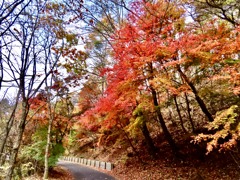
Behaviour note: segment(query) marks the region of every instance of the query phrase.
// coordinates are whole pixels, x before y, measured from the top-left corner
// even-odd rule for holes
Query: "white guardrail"
[[[105,162],[96,160],[92,160],[83,158],[74,157],[64,156],[63,156],[59,159],[61,160],[73,162],[80,164],[89,166],[98,168],[110,171],[114,168],[114,165],[113,164],[109,162]]]

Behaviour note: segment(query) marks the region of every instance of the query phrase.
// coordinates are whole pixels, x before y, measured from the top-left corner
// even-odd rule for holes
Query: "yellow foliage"
[[[237,142],[240,138],[240,124],[239,115],[235,112],[239,109],[237,105],[234,105],[229,108],[219,112],[217,112],[213,122],[210,122],[207,126],[207,127],[209,131],[213,131],[215,133],[205,134],[201,133],[194,138],[193,142],[195,143],[199,143],[203,141],[207,141],[207,154],[211,152],[214,148],[220,150],[218,151],[229,150],[237,145]]]

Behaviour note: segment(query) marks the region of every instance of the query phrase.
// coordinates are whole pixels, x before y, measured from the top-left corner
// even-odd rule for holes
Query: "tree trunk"
[[[191,114],[191,110],[189,101],[187,95],[187,93],[184,93],[185,97],[186,104],[187,108],[187,111],[190,123],[191,123],[192,128],[192,132],[195,132],[195,129],[193,120]]]
[[[44,168],[44,172],[43,179],[48,179],[49,169],[49,164],[48,159],[50,152],[51,137],[51,133],[53,120],[54,119],[51,105],[50,100],[50,98],[48,98],[48,103],[49,121],[47,135],[47,142],[45,150]]]
[[[142,127],[141,125],[141,130],[145,138],[145,142],[146,140],[148,150],[151,156],[155,157],[156,147],[154,145],[153,141],[151,137],[145,121],[144,120]]]
[[[185,134],[187,132],[184,126],[183,121],[179,107],[177,102],[177,98],[174,94],[174,98],[173,96],[175,104],[177,111],[180,121],[180,122],[182,129],[184,132]]]
[[[153,157],[155,157],[156,147],[154,145],[153,141],[151,137],[147,126],[146,123],[147,118],[143,111],[141,110],[139,113],[139,115],[142,119],[143,117],[142,122],[140,126],[140,129],[142,132],[145,139],[146,145],[147,143],[147,147],[149,154]],[[137,104],[138,106],[138,101]]]
[[[180,67],[178,65],[178,72],[179,72],[181,76],[189,86],[194,94],[195,96],[195,98],[199,105],[202,111],[206,116],[211,123],[214,120],[211,114],[208,110],[204,102],[198,94],[198,93],[194,85],[187,77],[182,71]]]
[[[162,127],[163,132],[166,139],[171,147],[172,151],[176,154],[178,154],[178,146],[177,148],[176,144],[167,128],[160,109],[157,96],[157,92],[155,90],[152,86],[148,87],[150,88],[153,100],[153,104],[155,108],[156,113],[161,127]],[[148,63],[148,71],[149,75],[148,80],[154,79],[153,78],[154,76],[153,67],[152,63]]]
[[[0,161],[0,166],[2,166],[4,164],[6,156],[5,157],[4,149],[7,142],[10,131],[14,121],[14,116],[11,116],[8,121],[5,128],[5,133],[3,135],[3,139],[1,143],[0,150],[0,156],[1,154]]]
[[[27,116],[28,114],[29,106],[26,99],[23,99],[22,106],[22,113],[21,120],[18,127],[19,132],[18,132],[17,136],[17,140],[14,145],[13,150],[12,156],[11,156],[9,164],[9,168],[7,172],[7,175],[6,180],[11,180],[12,178],[13,173],[15,166],[16,160],[21,143],[25,127],[26,123]]]
[[[161,113],[157,98],[157,94],[155,90],[151,87],[150,86],[152,95],[153,98],[153,101],[157,115],[158,118],[164,134],[166,138],[166,139],[171,147],[174,153],[177,154],[178,152],[178,148],[175,143],[175,142],[172,137],[166,126],[165,122]]]
[[[16,110],[18,105],[20,93],[18,92],[16,99],[17,99],[15,105],[11,114],[11,116],[10,116],[5,128],[5,132],[3,136],[3,139],[1,143],[0,150],[0,166],[2,166],[4,164],[5,160],[4,150],[5,146],[6,143],[11,129],[14,121],[15,115]]]
[[[132,148],[133,151],[137,156],[142,163],[142,161],[140,157],[139,154],[131,141],[127,133],[126,133],[122,124],[119,120],[118,123],[121,127],[121,129],[123,132],[127,140]]]

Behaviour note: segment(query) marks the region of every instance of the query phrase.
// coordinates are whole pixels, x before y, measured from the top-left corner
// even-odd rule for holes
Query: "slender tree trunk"
[[[4,164],[6,156],[5,157],[4,149],[7,142],[10,131],[14,121],[14,114],[12,117],[12,114],[8,121],[5,128],[5,133],[3,135],[3,139],[1,143],[0,150],[1,157],[0,158],[0,166],[2,166]]]
[[[180,121],[180,122],[182,129],[184,132],[185,134],[187,132],[184,126],[183,121],[179,107],[177,102],[177,98],[174,94],[174,98],[173,96],[175,104],[177,111]]]
[[[47,135],[47,143],[45,149],[45,155],[44,168],[44,172],[43,179],[48,179],[49,169],[49,164],[48,159],[50,152],[51,137],[51,133],[53,120],[54,119],[51,105],[50,100],[50,98],[48,98],[48,103],[49,121]]]
[[[148,150],[151,155],[151,156],[155,157],[156,147],[154,145],[153,141],[151,137],[145,121],[144,121],[142,126],[141,129],[142,132],[145,138],[145,140],[147,144]]]
[[[190,104],[188,98],[187,93],[184,93],[186,103],[188,116],[189,118],[189,120],[191,124],[192,128],[192,132],[195,132],[195,128],[193,120],[191,115],[191,111]]]
[[[133,151],[137,156],[141,163],[143,163],[142,159],[140,158],[139,154],[131,141],[131,140],[128,135],[125,131],[123,126],[121,122],[118,122],[118,123],[121,127],[121,129],[123,132],[127,140],[132,148]]]
[[[157,96],[157,92],[155,90],[151,85],[150,88],[153,100],[153,104],[155,108],[156,113],[161,127],[162,127],[163,132],[166,139],[171,147],[172,151],[176,154],[178,154],[178,148],[169,131],[168,130],[162,115],[159,105]],[[149,80],[153,79],[154,76],[153,67],[152,63],[148,63],[148,68],[147,70],[149,74],[148,80]]]
[[[187,77],[182,71],[180,67],[178,65],[178,72],[179,72],[181,76],[189,86],[194,94],[195,96],[195,98],[199,105],[202,111],[206,116],[209,120],[211,123],[214,120],[211,114],[208,110],[204,102],[198,94],[198,93],[194,85]]]
[[[136,149],[132,143],[128,135],[123,128],[123,124],[122,126],[121,122],[117,123],[121,126],[121,130],[125,133],[124,134],[128,141],[133,150],[137,155],[138,153]]]
[[[157,98],[157,94],[155,90],[151,87],[151,91],[153,99],[153,101],[157,115],[161,126],[164,134],[166,138],[166,139],[171,147],[173,151],[173,152],[177,154],[178,152],[178,146],[177,148],[176,144],[167,128],[165,122],[161,113],[161,112]]]
[[[174,115],[174,113],[172,111],[171,104],[167,103],[166,105],[166,109],[167,108],[170,120],[171,121],[173,126],[176,126],[176,123],[173,117]],[[168,95],[168,99],[171,99],[171,96],[168,90],[166,90],[166,91]]]
[[[21,120],[18,127],[17,141],[15,143],[13,148],[13,152],[11,157],[10,159],[9,168],[7,172],[7,175],[6,180],[11,180],[12,178],[13,173],[15,166],[16,160],[21,143],[25,127],[26,123],[26,121],[29,109],[29,106],[26,99],[23,99],[22,106],[22,113]]]
[[[140,129],[142,132],[145,139],[145,143],[146,141],[148,151],[151,156],[155,157],[156,147],[155,147],[152,139],[149,132],[146,122],[147,118],[143,111],[142,110],[139,112],[139,116],[143,118],[142,121],[142,125],[141,123]],[[139,104],[138,101],[136,101],[137,105]]]
[[[5,132],[3,136],[3,139],[0,146],[0,165],[3,165],[5,161],[4,149],[9,135],[11,129],[14,121],[15,115],[16,110],[18,105],[20,93],[18,92],[16,99],[17,99],[15,105],[11,114],[5,128]]]

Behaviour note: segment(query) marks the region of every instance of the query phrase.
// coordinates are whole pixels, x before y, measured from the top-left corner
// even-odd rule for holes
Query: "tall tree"
[[[58,16],[54,16],[47,11],[48,4],[44,1],[35,0],[30,2],[22,2],[20,6],[25,7],[17,14],[18,18],[15,19],[13,25],[7,29],[6,33],[1,38],[2,44],[6,44],[1,49],[1,64],[4,68],[2,74],[3,74],[2,85],[17,88],[17,94],[15,107],[19,107],[21,110],[21,118],[17,119],[14,118],[15,110],[13,110],[12,115],[9,119],[5,128],[5,132],[3,140],[1,143],[1,154],[3,153],[6,141],[7,141],[8,135],[11,130],[12,121],[16,121],[18,124],[16,141],[14,142],[14,146],[12,150],[12,155],[10,161],[10,167],[8,172],[7,179],[11,179],[16,159],[21,142],[26,123],[28,112],[29,114],[29,98],[34,97],[49,75],[53,73],[53,69],[57,66],[63,45],[65,44],[71,44],[69,37],[64,29],[64,25]],[[63,6],[57,6],[56,4],[55,8],[60,8]],[[2,6],[7,6],[6,2]],[[11,15],[15,18],[14,14]]]
[[[174,152],[177,150],[175,143],[170,134],[165,124],[165,122],[161,113],[160,104],[158,96],[158,92],[153,85],[152,81],[153,81],[157,73],[161,73],[158,68],[161,68],[162,64],[171,60],[175,52],[175,47],[170,45],[175,38],[175,25],[180,24],[182,21],[181,16],[182,10],[177,8],[173,3],[160,1],[153,3],[146,3],[142,1],[136,1],[133,5],[133,13],[129,14],[128,22],[118,33],[116,37],[114,46],[115,56],[119,64],[125,63],[128,67],[128,71],[133,71],[136,78],[142,81],[142,84],[151,92],[153,101],[158,119],[166,137]],[[158,8],[161,7],[161,10]]]

